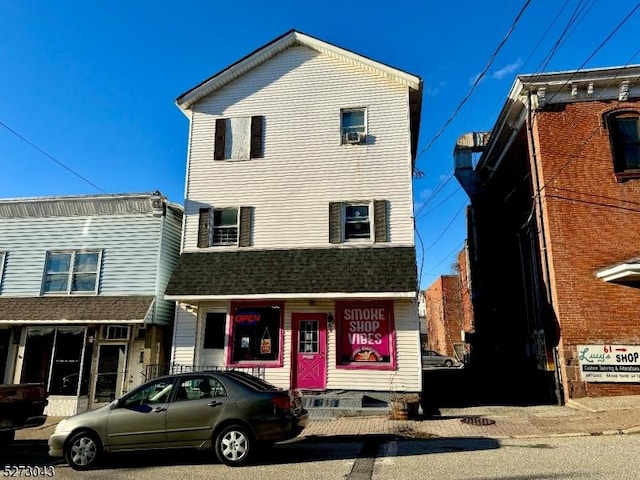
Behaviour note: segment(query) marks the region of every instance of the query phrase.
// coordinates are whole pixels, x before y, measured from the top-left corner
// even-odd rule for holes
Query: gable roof
[[[416,293],[417,277],[415,249],[411,247],[363,247],[359,248],[321,248],[278,250],[245,250],[218,252],[191,252],[182,254],[165,292],[165,299],[183,301],[203,299],[240,298],[286,298],[303,296],[309,298],[359,296],[363,297],[380,296],[415,298]]]
[[[288,32],[263,46],[179,96],[176,100],[176,105],[183,111],[189,110],[193,104],[276,55],[289,47],[299,45],[310,48],[318,52],[329,56],[405,85],[413,90],[422,91],[422,81],[420,77],[381,63],[292,29]]]

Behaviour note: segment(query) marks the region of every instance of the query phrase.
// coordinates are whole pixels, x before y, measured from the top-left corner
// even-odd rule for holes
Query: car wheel
[[[9,447],[13,442],[15,438],[15,430],[8,430],[6,431],[1,431],[0,434],[0,447],[5,448]]]
[[[238,425],[233,425],[223,429],[218,435],[215,444],[215,452],[218,459],[223,463],[230,466],[236,466],[245,462],[248,458],[251,452],[252,442],[250,435],[245,428]]]
[[[447,359],[447,360],[444,361],[444,366],[446,367],[450,367],[454,364],[453,363],[452,361]]]
[[[75,470],[88,470],[94,468],[98,461],[102,451],[100,442],[95,434],[87,431],[75,433],[67,443],[64,450],[65,458],[70,466]]]

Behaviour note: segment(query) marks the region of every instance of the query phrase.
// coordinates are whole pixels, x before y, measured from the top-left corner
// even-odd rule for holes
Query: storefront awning
[[[597,272],[597,277],[609,282],[636,282],[640,281],[640,257],[636,257],[636,258],[628,260],[606,268]]]
[[[416,255],[413,247],[385,247],[326,248],[275,250],[243,250],[219,252],[192,252],[182,254],[165,293],[165,299],[181,301],[193,301],[211,299],[258,298],[415,298],[417,285]]]
[[[51,323],[143,323],[149,316],[154,303],[155,296],[43,296],[41,297],[24,297],[0,298],[0,324]]]

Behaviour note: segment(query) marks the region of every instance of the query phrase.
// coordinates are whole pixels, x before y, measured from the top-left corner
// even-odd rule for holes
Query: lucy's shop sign
[[[390,362],[390,344],[389,340],[390,334],[389,308],[385,306],[355,306],[345,305],[341,311],[341,333],[342,337],[341,346],[341,357],[343,362]]]
[[[640,382],[640,346],[634,345],[577,345],[578,358],[582,380],[588,382]]]

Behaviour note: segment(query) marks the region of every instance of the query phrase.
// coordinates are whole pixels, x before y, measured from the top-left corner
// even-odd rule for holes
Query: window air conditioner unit
[[[350,144],[358,144],[362,143],[365,137],[365,133],[355,132],[346,132],[345,135],[345,143]]]

